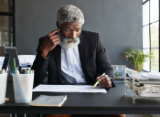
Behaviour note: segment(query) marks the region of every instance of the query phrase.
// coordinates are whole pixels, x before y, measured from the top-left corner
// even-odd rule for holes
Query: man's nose
[[[76,37],[76,32],[72,32],[71,37],[69,38],[75,39]]]

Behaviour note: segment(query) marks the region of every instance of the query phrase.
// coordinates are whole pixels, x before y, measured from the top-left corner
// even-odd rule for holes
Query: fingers
[[[55,40],[60,40],[59,36],[52,36],[54,37],[50,37],[49,39],[54,41]]]
[[[60,40],[57,40],[53,42],[53,44],[54,46],[58,44],[60,44]]]
[[[98,77],[95,79],[101,82],[100,83],[106,82],[106,78],[108,81],[109,79],[108,75],[106,75],[104,76],[100,77],[102,78]]]
[[[53,37],[49,39],[53,42],[51,43],[53,43],[57,41],[60,41],[59,37]]]
[[[50,36],[50,38],[59,38],[59,35],[55,34],[55,35]]]
[[[112,83],[110,78],[106,75],[102,77],[101,78],[97,77],[97,80],[101,81],[99,82],[99,86],[100,86],[104,88],[111,88],[112,87]]]
[[[104,88],[108,89],[112,87],[111,85],[108,85],[105,87]]]
[[[100,82],[101,80],[101,84],[102,83],[106,82],[106,80],[110,80],[111,79],[107,76],[109,75],[104,75],[106,76],[101,77]]]
[[[110,80],[109,83],[102,83],[98,85],[105,88],[108,86],[111,87],[112,86]]]
[[[57,29],[48,34],[48,36],[51,36],[60,31],[60,29]]]
[[[54,48],[57,44],[60,44],[60,39],[58,35],[54,35],[50,37],[49,38],[52,43]]]
[[[57,42],[54,43],[55,46],[61,43],[57,41]]]
[[[47,53],[55,48],[57,44],[61,44],[60,43],[59,35],[55,34],[56,33],[60,31],[60,29],[56,29],[58,30],[55,30],[48,34],[48,35],[45,39],[43,43],[40,48],[40,51],[42,52],[46,51],[44,52]],[[46,57],[46,54],[45,55]]]
[[[100,87],[107,88],[107,89],[112,87],[112,85],[110,84],[102,84],[104,85],[99,85]]]
[[[53,44],[56,45],[60,43],[60,40],[56,40],[52,41]]]
[[[98,77],[95,79],[98,81],[101,79]]]

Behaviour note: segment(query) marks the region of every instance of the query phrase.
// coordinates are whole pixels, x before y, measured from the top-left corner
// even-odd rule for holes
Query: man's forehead
[[[82,27],[82,23],[78,22],[67,22],[62,25],[65,27],[66,27],[73,28],[71,27],[81,28]]]

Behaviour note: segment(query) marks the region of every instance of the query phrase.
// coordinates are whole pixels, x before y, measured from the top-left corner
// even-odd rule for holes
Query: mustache
[[[65,43],[74,43],[76,40],[77,42],[77,39],[78,37],[74,39],[75,38],[70,38],[64,37],[63,33],[61,32],[59,32],[60,40]],[[71,42],[71,41],[72,41],[73,42]]]
[[[70,43],[72,41],[76,41],[77,38],[74,39],[70,38],[63,38],[63,41],[66,43]]]
[[[63,48],[67,49],[76,47],[80,42],[80,41],[79,37],[75,38],[76,39],[70,38],[65,38],[62,33],[59,32],[60,39],[61,45]]]

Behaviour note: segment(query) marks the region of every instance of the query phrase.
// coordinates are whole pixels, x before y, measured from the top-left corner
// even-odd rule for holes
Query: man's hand
[[[99,77],[95,78],[99,81],[99,86],[100,86],[104,88],[108,89],[112,87],[112,83],[111,80],[108,75],[105,75],[100,78]]]
[[[43,43],[40,48],[41,55],[45,58],[46,57],[47,57],[49,51],[53,50],[57,45],[58,44],[60,43],[59,35],[55,34],[60,31],[60,29],[56,29],[58,30],[55,30],[48,34],[46,38],[45,38]]]

